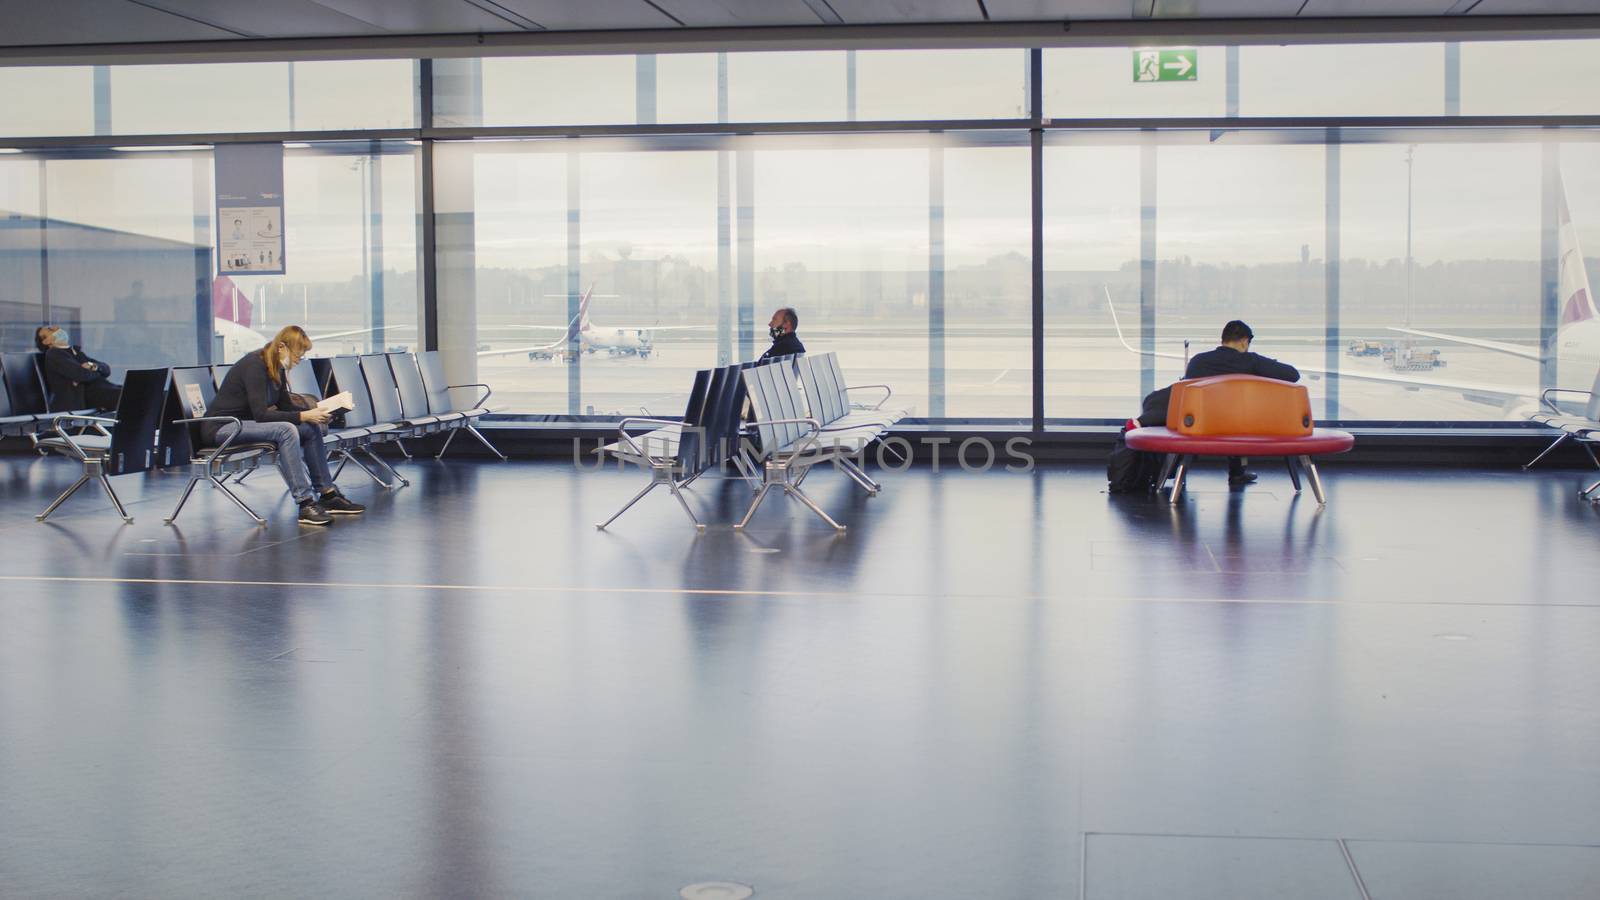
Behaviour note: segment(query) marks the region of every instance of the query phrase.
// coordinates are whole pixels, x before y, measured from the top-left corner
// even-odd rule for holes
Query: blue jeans
[[[264,422],[245,420],[237,427],[230,423],[222,427],[216,435],[219,444],[237,431],[236,444],[269,443],[276,445],[277,465],[296,502],[303,502],[315,498],[333,485],[320,429],[312,423]]]

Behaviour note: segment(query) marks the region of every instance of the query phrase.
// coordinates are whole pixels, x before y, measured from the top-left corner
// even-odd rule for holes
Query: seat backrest
[[[13,415],[35,415],[47,413],[48,409],[44,385],[36,360],[41,355],[36,352],[0,354],[0,363],[10,395]]]
[[[319,389],[318,393],[324,397],[336,391],[330,391],[329,387],[333,379],[332,364],[332,359],[328,357],[313,357],[301,363],[310,362],[315,381]]]
[[[287,374],[287,380],[290,391],[296,393],[309,395],[321,399],[323,395],[313,366],[304,361],[288,369]],[[218,379],[219,388],[222,380]]]
[[[232,369],[232,364],[214,364],[211,366],[213,377],[214,386],[220,388],[227,374]]]
[[[1585,408],[1585,417],[1592,421],[1600,421],[1600,371],[1598,369],[1590,391],[1590,396]]]
[[[848,413],[850,406],[847,389],[848,385],[844,375],[836,352],[830,352],[823,355],[827,374],[825,382],[827,389],[832,391],[843,411]]]
[[[788,366],[769,365],[752,368],[743,375],[756,420],[763,450],[768,453],[786,448],[809,430],[805,424],[796,422],[771,423],[778,420],[796,419],[803,416],[803,400]]]
[[[201,425],[194,423],[179,424],[177,420],[209,415],[215,399],[215,387],[210,367],[206,366],[173,367],[166,395],[168,400],[164,405],[160,440],[162,446],[161,465],[170,465],[188,461],[193,458],[197,449],[203,446]],[[201,402],[194,402],[197,393]]]
[[[418,354],[418,364],[427,399],[429,412],[434,415],[442,414],[456,411],[449,391],[442,364],[438,351],[425,351]]]
[[[408,419],[417,419],[429,415],[428,397],[419,370],[416,355],[409,353],[393,353],[388,355],[391,371],[399,393],[403,415]]]
[[[712,370],[708,383],[702,413],[702,427],[704,434],[702,450],[707,466],[713,466],[719,463],[724,453],[732,450],[723,443],[726,429],[721,420],[722,401],[729,379],[729,367],[724,366]]]
[[[1236,374],[1186,380],[1174,383],[1168,411],[1167,428],[1176,433],[1200,436],[1237,435],[1292,437],[1312,434],[1313,424],[1308,391],[1305,386],[1259,376]]]
[[[695,375],[682,421],[683,426],[679,434],[676,462],[685,474],[693,474],[703,470],[708,463],[706,449],[704,428],[706,401],[713,370],[698,370]]]
[[[330,395],[345,391],[351,393],[354,408],[345,413],[344,426],[350,428],[368,427],[376,423],[371,395],[362,373],[359,358],[352,356],[340,356],[332,358],[333,383],[330,389]]]
[[[10,391],[7,385],[7,380],[4,374],[3,367],[0,367],[0,418],[9,417],[15,415],[20,415],[20,413],[15,412],[10,399]]]
[[[380,422],[399,422],[405,419],[402,409],[397,386],[389,364],[389,354],[366,354],[359,358],[360,368],[370,395],[372,408],[375,419]]]
[[[156,439],[161,423],[170,371],[164,368],[149,369],[129,369],[125,374],[116,413],[116,424],[112,427],[108,471],[111,476],[150,470],[156,462]]]
[[[832,366],[832,352],[815,356],[804,356],[797,360],[798,370],[805,393],[810,415],[825,426],[843,417],[848,410],[848,405],[835,383]]]

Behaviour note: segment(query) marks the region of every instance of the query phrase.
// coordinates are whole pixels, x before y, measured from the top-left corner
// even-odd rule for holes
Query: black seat
[[[408,481],[372,451],[372,445],[402,438],[408,433],[396,421],[379,421],[375,414],[371,392],[364,376],[359,358],[354,356],[338,356],[331,360],[333,381],[329,389],[329,395],[347,391],[351,396],[353,408],[345,413],[345,428],[333,433],[337,436],[349,434],[358,438],[352,443],[341,442],[338,452],[348,461],[353,461],[375,481],[386,488],[409,485]],[[382,471],[394,477],[394,482],[387,480],[365,463],[350,454],[351,449],[358,449]]]
[[[232,368],[232,364],[213,364],[211,368],[214,386],[220,388],[227,374]]]
[[[418,365],[428,403],[429,413],[449,421],[457,421],[457,416],[465,420],[454,426],[436,458],[442,458],[459,430],[464,429],[503,461],[507,458],[476,428],[475,421],[490,411],[485,405],[493,392],[486,384],[478,383],[449,385],[445,377],[442,362],[437,351],[427,351],[418,355]],[[462,409],[456,406],[451,395],[451,388],[483,388],[483,393],[472,408]]]
[[[696,372],[682,421],[636,417],[625,417],[619,424],[618,441],[600,449],[620,459],[646,467],[650,477],[650,482],[610,518],[596,527],[602,530],[656,486],[665,484],[699,531],[705,530],[680,491],[704,473],[708,457],[703,451],[703,427],[709,386],[714,374],[711,369]],[[655,425],[655,429],[637,437],[629,434],[628,427],[639,424]]]
[[[265,524],[265,520],[223,483],[221,476],[246,472],[258,466],[263,459],[275,459],[276,446],[270,443],[236,443],[237,434],[230,435],[215,447],[203,445],[201,426],[204,422],[241,423],[237,417],[207,415],[215,400],[215,383],[209,366],[172,368],[162,416],[161,438],[165,456],[174,463],[186,456],[191,476],[172,514],[164,520],[169,525],[176,519],[189,498],[195,485],[202,480],[221,490],[258,524]]]
[[[39,449],[73,458],[83,465],[83,475],[35,518],[43,522],[67,499],[91,479],[99,480],[125,524],[133,521],[113,489],[108,476],[147,471],[155,465],[156,436],[160,425],[170,370],[164,369],[135,369],[127,371],[115,418],[109,418],[67,413],[57,414],[51,420],[52,435],[38,440]],[[96,429],[95,433],[70,434],[68,428],[74,425],[90,425]]]

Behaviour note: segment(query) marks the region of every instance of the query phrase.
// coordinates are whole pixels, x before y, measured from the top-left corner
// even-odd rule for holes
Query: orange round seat
[[[1304,385],[1250,375],[1237,374],[1207,377],[1180,381],[1172,385],[1166,427],[1176,433],[1195,436],[1238,435],[1294,437],[1310,435],[1312,431],[1312,417],[1308,391]]]
[[[1285,437],[1246,435],[1226,435],[1192,436],[1176,433],[1165,427],[1146,427],[1129,430],[1125,436],[1126,445],[1133,450],[1149,452],[1204,456],[1273,457],[1282,456],[1319,456],[1345,452],[1353,448],[1354,436],[1348,432],[1333,429],[1313,428],[1309,434],[1296,437]]]

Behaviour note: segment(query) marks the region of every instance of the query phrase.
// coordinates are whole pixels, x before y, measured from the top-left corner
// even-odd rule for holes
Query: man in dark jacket
[[[805,353],[805,348],[795,333],[798,325],[797,313],[791,308],[781,308],[776,311],[769,322],[769,331],[773,342],[770,348],[762,355],[761,359]]]
[[[1188,379],[1231,374],[1247,374],[1291,382],[1299,381],[1299,372],[1292,366],[1249,351],[1253,338],[1253,332],[1247,324],[1237,319],[1226,323],[1221,336],[1221,344],[1216,349],[1198,354],[1189,360],[1184,377]],[[1257,476],[1245,468],[1245,461],[1240,458],[1229,458],[1229,486],[1241,486],[1254,482]]]
[[[121,386],[109,380],[111,370],[108,364],[88,357],[80,347],[71,345],[69,333],[63,328],[45,325],[36,330],[35,342],[43,355],[43,367],[51,398],[51,410],[66,411],[90,408],[105,410],[115,410],[120,398]]]

